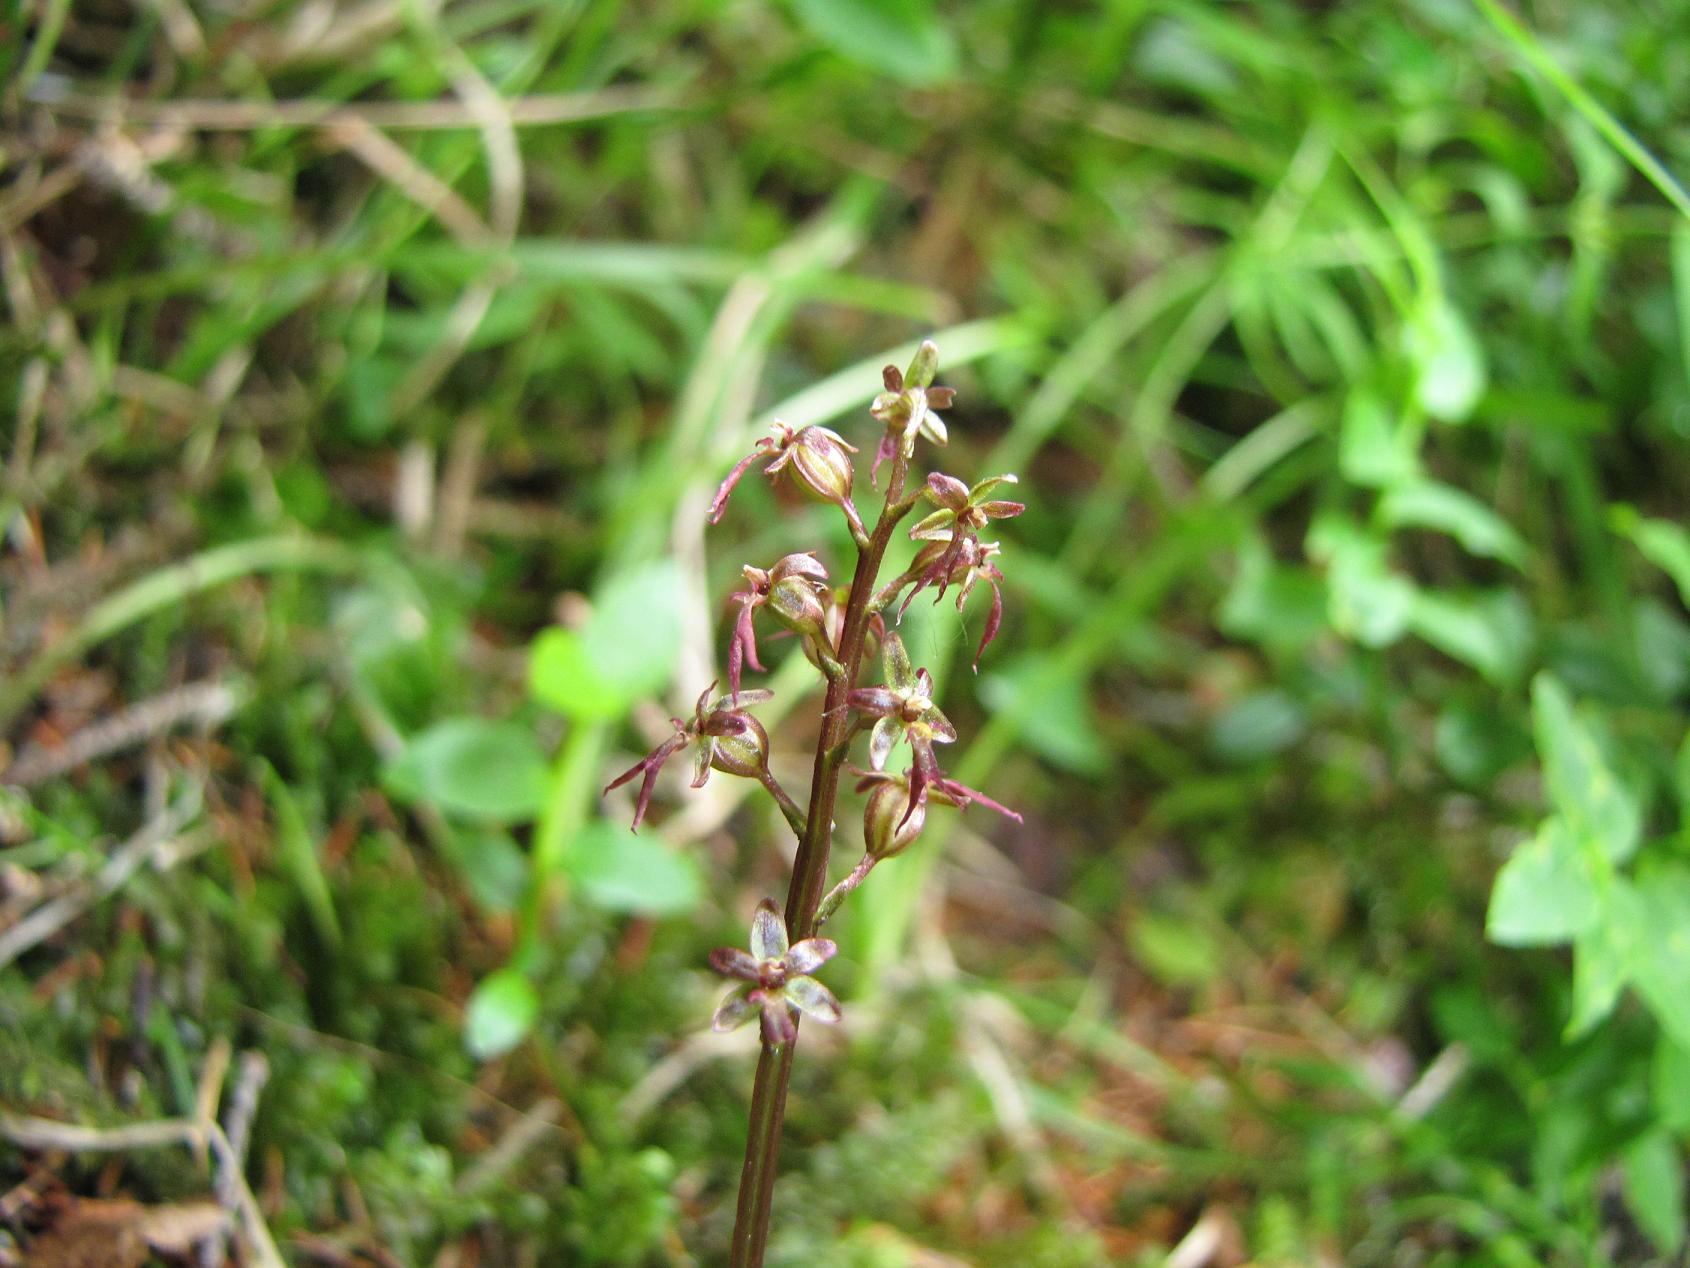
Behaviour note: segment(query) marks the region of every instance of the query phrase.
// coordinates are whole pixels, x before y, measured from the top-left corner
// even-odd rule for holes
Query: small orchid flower
[[[866,531],[850,497],[855,474],[848,454],[858,451],[830,429],[815,424],[798,429],[778,420],[773,423],[770,436],[758,441],[752,453],[735,465],[720,486],[709,508],[708,519],[712,525],[720,521],[730,494],[750,466],[766,456],[774,459],[762,470],[772,478],[789,468],[800,487],[815,496],[840,506],[857,537]]]
[[[936,472],[928,477],[923,494],[940,508],[912,526],[908,535],[915,540],[955,540],[964,535],[976,535],[985,529],[991,520],[1010,518],[1020,515],[1026,508],[1022,503],[991,499],[987,496],[1000,485],[1018,483],[1018,477],[1010,473],[989,477],[970,487],[951,476]]]
[[[671,717],[674,733],[644,758],[605,787],[605,794],[643,774],[632,825],[636,832],[650,803],[659,770],[675,752],[690,742],[695,746],[692,788],[703,787],[712,769],[740,777],[761,778],[767,769],[768,735],[759,720],[742,710],[745,705],[765,702],[773,698],[772,691],[753,689],[738,692],[737,699],[724,696],[706,705],[715,686],[714,682],[699,696],[691,722]]]
[[[728,673],[731,699],[739,699],[742,666],[747,663],[761,673],[764,668],[759,662],[752,616],[757,608],[767,606],[786,627],[801,634],[823,634],[825,613],[820,596],[826,589],[827,571],[811,553],[787,555],[767,571],[747,565],[742,570],[747,582],[747,590],[731,595],[741,605],[728,651]]]
[[[955,742],[958,733],[932,699],[933,681],[927,669],[913,670],[908,654],[899,636],[888,631],[882,648],[886,686],[852,689],[846,703],[863,714],[877,718],[871,731],[869,755],[872,769],[881,770],[900,736],[908,738],[920,766],[924,756],[936,773],[937,767],[931,753],[931,744]]]
[[[947,429],[937,410],[949,408],[955,401],[955,389],[931,386],[937,371],[937,347],[930,341],[923,341],[905,374],[892,364],[883,369],[883,381],[886,391],[875,398],[870,412],[886,426],[886,432],[881,441],[871,468],[871,483],[875,482],[880,464],[900,451],[905,461],[913,456],[915,438],[920,435],[939,447],[948,441]]]
[[[1001,626],[1003,609],[1001,585],[1003,574],[990,560],[1001,552],[997,542],[981,542],[971,536],[963,538],[959,548],[953,541],[934,541],[923,547],[912,563],[909,572],[916,575],[917,581],[905,597],[898,614],[900,620],[917,593],[930,586],[938,586],[935,604],[943,599],[946,590],[952,583],[959,586],[955,609],[960,613],[972,591],[982,580],[991,586],[992,598],[982,637],[973,660],[973,669],[978,672],[979,661]]]
[[[774,1045],[790,1043],[796,1036],[795,1016],[800,1013],[830,1025],[840,1020],[842,1010],[832,992],[810,975],[838,952],[837,944],[826,938],[811,938],[789,945],[786,927],[772,899],[763,899],[754,914],[749,937],[750,952],[736,948],[719,948],[711,953],[710,964],[719,974],[744,981],[721,1003],[711,1023],[716,1031],[732,1030],[760,1015],[765,1042]]]
[[[862,777],[856,786],[856,791],[869,793],[864,820],[865,839],[869,852],[878,859],[899,853],[915,840],[924,824],[928,800],[936,800],[959,809],[978,803],[1018,823],[1022,822],[1022,816],[979,791],[941,774],[922,779],[919,767],[911,767],[901,775],[883,771],[858,772]],[[904,812],[895,819],[901,806]]]

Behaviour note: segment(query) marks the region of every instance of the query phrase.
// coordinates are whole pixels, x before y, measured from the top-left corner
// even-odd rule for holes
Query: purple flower
[[[917,574],[917,579],[898,610],[900,620],[917,593],[929,586],[938,586],[935,604],[943,599],[946,590],[952,583],[959,586],[955,609],[960,613],[972,591],[982,580],[991,586],[992,599],[984,630],[973,661],[973,668],[977,672],[980,659],[1000,628],[1003,609],[1001,587],[1003,573],[990,561],[1001,550],[996,542],[981,542],[970,535],[960,541],[944,540],[930,542],[918,553],[909,570]]]
[[[899,775],[884,771],[855,772],[862,776],[855,788],[859,792],[869,792],[869,803],[865,813],[865,836],[870,852],[882,858],[899,852],[916,838],[925,819],[926,807],[930,799],[958,808],[977,803],[1019,823],[1023,821],[1022,816],[981,792],[943,775],[936,767],[924,777],[918,764]],[[895,821],[891,818],[899,805],[904,806],[903,815]]]
[[[742,569],[748,588],[731,596],[741,605],[728,651],[728,672],[731,699],[739,698],[742,666],[747,663],[761,673],[764,668],[759,661],[752,615],[756,609],[766,605],[786,627],[800,633],[823,635],[825,613],[820,595],[826,590],[827,571],[812,553],[787,555],[767,571],[747,565]]]
[[[745,705],[766,702],[774,697],[768,690],[748,690],[738,693],[737,699],[721,697],[707,704],[714,682],[699,696],[691,722],[671,717],[674,733],[644,758],[605,787],[605,794],[643,774],[632,825],[637,830],[648,808],[659,770],[672,755],[689,742],[695,746],[692,788],[703,787],[712,769],[741,777],[758,778],[766,768],[769,743],[763,724],[742,709]]]
[[[875,719],[870,738],[870,763],[874,770],[881,770],[899,738],[908,738],[917,755],[925,748],[930,755],[931,743],[953,743],[957,737],[956,730],[932,699],[933,681],[926,668],[915,671],[899,635],[888,632],[882,648],[886,685],[853,689],[847,698],[849,706]]]
[[[883,369],[883,381],[886,391],[875,398],[870,412],[886,426],[871,469],[871,483],[875,480],[881,463],[900,451],[907,461],[913,454],[915,440],[918,434],[936,445],[944,446],[948,439],[947,428],[936,410],[950,408],[956,394],[952,388],[931,386],[937,371],[937,347],[930,341],[923,341],[906,374],[891,364]]]
[[[749,937],[750,952],[736,948],[719,948],[711,953],[710,963],[718,973],[744,982],[724,999],[711,1022],[716,1031],[729,1031],[760,1015],[764,1040],[771,1045],[790,1043],[796,1036],[796,1015],[800,1012],[828,1025],[840,1021],[841,1009],[834,995],[810,974],[836,954],[838,945],[826,938],[811,938],[789,945],[786,927],[772,899],[763,899],[754,914]]]
[[[771,435],[758,441],[752,453],[735,465],[719,487],[707,514],[711,525],[720,521],[731,492],[752,464],[767,456],[773,459],[763,471],[772,478],[789,469],[798,484],[812,495],[840,506],[858,537],[866,532],[850,497],[854,475],[849,455],[858,451],[830,429],[815,425],[796,429],[778,420],[772,424]]]

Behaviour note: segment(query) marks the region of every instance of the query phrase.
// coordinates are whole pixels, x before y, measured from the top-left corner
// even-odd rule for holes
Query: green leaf
[[[1640,518],[1628,507],[1616,507],[1612,515],[1615,526],[1629,538],[1644,557],[1672,579],[1684,604],[1690,608],[1690,533],[1682,526],[1669,520]]]
[[[1685,1181],[1683,1159],[1675,1141],[1668,1131],[1658,1128],[1640,1136],[1625,1149],[1621,1157],[1622,1191],[1626,1205],[1641,1228],[1664,1256],[1675,1256],[1686,1239]]]
[[[793,0],[793,9],[800,22],[812,35],[852,60],[910,84],[933,84],[948,78],[955,68],[955,48],[950,33],[925,0]]]
[[[1339,465],[1341,473],[1354,484],[1370,487],[1386,487],[1418,478],[1421,471],[1414,430],[1400,425],[1390,407],[1383,398],[1370,388],[1354,387],[1347,395],[1340,425],[1339,442]]]
[[[1250,640],[1270,648],[1294,652],[1308,646],[1326,628],[1326,588],[1322,579],[1305,569],[1277,564],[1260,538],[1252,535],[1240,544],[1236,574],[1218,613],[1218,625],[1229,637]]]
[[[1482,348],[1461,313],[1442,296],[1434,292],[1423,295],[1406,331],[1406,351],[1413,369],[1413,390],[1416,403],[1431,416],[1450,422],[1461,423],[1470,416],[1485,388],[1487,377]]]
[[[1247,764],[1280,753],[1293,744],[1304,734],[1306,723],[1305,711],[1290,694],[1276,687],[1242,696],[1215,718],[1209,729],[1208,742],[1211,751],[1225,762]]]
[[[489,1060],[509,1052],[530,1033],[539,1013],[539,998],[534,986],[519,969],[507,967],[493,973],[479,983],[470,996],[465,1014],[465,1042],[470,1053],[480,1060]]]
[[[622,717],[633,704],[662,690],[670,681],[679,647],[679,570],[672,560],[636,568],[618,576],[600,592],[588,621],[579,629],[552,628],[543,632],[532,645],[529,686],[534,697],[547,706],[578,719],[610,720]]]
[[[1308,550],[1312,558],[1327,564],[1328,594],[1328,618],[1339,633],[1369,647],[1381,647],[1397,640],[1407,628],[1414,601],[1414,587],[1408,579],[1390,571],[1386,559],[1386,543],[1340,515],[1327,514],[1319,516],[1309,531]]]
[[[1642,817],[1635,795],[1610,770],[1592,731],[1576,714],[1566,689],[1551,674],[1540,673],[1532,684],[1534,733],[1550,797],[1576,838],[1590,840],[1611,862],[1622,863],[1631,856],[1640,840]]]
[[[1525,542],[1508,522],[1473,496],[1455,487],[1428,480],[1417,480],[1388,489],[1380,501],[1379,512],[1384,522],[1394,528],[1403,527],[1419,528],[1444,533],[1454,538],[1470,553],[1523,567],[1528,553]]]
[[[1471,594],[1419,590],[1413,595],[1408,622],[1413,632],[1448,655],[1473,667],[1492,683],[1505,686],[1517,681],[1524,672],[1534,642],[1530,612],[1522,598],[1513,590],[1499,589]]]
[[[1637,945],[1634,979],[1636,988],[1664,1028],[1681,1044],[1690,1045],[1690,869],[1678,863],[1652,868],[1636,881],[1639,911],[1634,928]]]
[[[704,895],[702,871],[692,857],[667,847],[654,833],[637,834],[601,821],[587,824],[568,845],[562,867],[587,901],[606,910],[653,915],[669,914],[692,909]]]
[[[1482,788],[1503,771],[1527,758],[1532,752],[1530,737],[1516,721],[1513,712],[1501,709],[1491,700],[1466,699],[1450,701],[1441,711],[1434,728],[1434,750],[1440,766],[1457,782],[1472,788]]]
[[[474,899],[481,910],[489,914],[505,914],[514,910],[527,890],[530,870],[527,856],[512,838],[503,831],[470,830],[454,831],[447,836],[445,847],[454,865],[463,876]]]
[[[1636,926],[1640,913],[1636,894],[1623,878],[1613,878],[1606,893],[1598,902],[1598,915],[1574,940],[1572,1003],[1565,1036],[1570,1040],[1581,1037],[1610,1014],[1632,975],[1636,959]]]
[[[1690,1046],[1676,1041],[1671,1035],[1662,1033],[1657,1040],[1652,1069],[1653,1111],[1662,1125],[1676,1132],[1690,1131]]]
[[[384,784],[398,796],[410,802],[426,801],[453,815],[490,823],[510,823],[533,818],[543,804],[547,791],[548,765],[532,733],[516,723],[467,717],[444,720],[412,738],[384,769]]]
[[[1009,716],[1019,728],[1021,739],[1038,754],[1060,768],[1084,775],[1100,775],[1108,766],[1108,748],[1096,728],[1084,683],[1056,657],[1045,653],[1026,654],[1006,663],[1000,671],[982,677],[979,690],[982,701],[990,708]]]
[[[1222,973],[1222,958],[1220,949],[1211,933],[1201,925],[1189,919],[1147,912],[1132,922],[1128,939],[1133,953],[1154,978],[1171,987],[1201,987],[1217,980]]]
[[[261,778],[273,811],[278,858],[286,874],[300,894],[312,926],[319,938],[331,948],[339,948],[342,936],[330,887],[318,856],[318,845],[292,792],[269,762],[259,759]]]
[[[1588,864],[1562,820],[1552,818],[1541,825],[1535,836],[1519,844],[1497,875],[1487,915],[1486,934],[1491,941],[1508,946],[1552,945],[1566,942],[1590,926],[1597,916],[1597,903]]]

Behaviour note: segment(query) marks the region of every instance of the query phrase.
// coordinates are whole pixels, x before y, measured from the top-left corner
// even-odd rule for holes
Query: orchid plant
[[[762,1264],[788,1080],[801,1017],[832,1024],[842,1017],[838,1000],[814,975],[839,948],[816,933],[877,864],[904,851],[920,836],[933,802],[960,809],[975,803],[1019,822],[1019,814],[944,774],[934,747],[957,741],[957,731],[935,702],[933,678],[916,666],[884,614],[897,603],[895,623],[920,591],[935,589],[935,604],[955,585],[959,612],[982,581],[992,593],[974,668],[1001,626],[1000,544],[980,540],[992,521],[1013,518],[1025,507],[995,496],[1014,476],[996,475],[971,485],[942,472],[911,482],[917,440],[943,447],[949,435],[939,412],[954,403],[954,390],[934,385],[938,350],[927,340],[904,372],[888,365],[869,411],[882,427],[869,479],[877,489],[882,466],[889,465],[880,513],[871,531],[852,501],[855,447],[828,428],[781,423],[729,472],[709,506],[709,522],[719,523],[735,486],[754,465],[840,509],[857,550],[850,583],[835,587],[816,551],[790,553],[767,569],[746,565],[727,656],[728,693],[713,699],[714,682],[699,696],[692,720],[672,719],[674,734],[605,788],[607,793],[640,777],[633,819],[636,830],[650,805],[660,767],[683,747],[693,747],[695,788],[714,771],[756,780],[773,798],[799,842],[784,912],[766,898],[755,911],[747,950],[723,947],[710,956],[713,969],[739,983],[714,1015],[717,1030],[760,1021],[761,1040],[730,1263],[745,1266]],[[795,635],[826,684],[807,807],[788,795],[769,769],[769,734],[748,709],[772,698],[769,690],[741,687],[744,670],[762,671],[755,628],[760,617]],[[829,890],[827,884],[839,782],[848,768],[865,794],[862,859]],[[934,508],[906,531],[920,546],[910,566],[883,585],[878,580],[884,557],[900,524],[924,501]],[[862,666],[878,654],[884,672],[880,685],[858,686]],[[867,769],[847,766],[850,749],[866,733]],[[909,749],[907,766],[894,758],[902,744]]]

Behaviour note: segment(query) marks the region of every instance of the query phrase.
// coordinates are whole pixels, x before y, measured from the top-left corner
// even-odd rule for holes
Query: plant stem
[[[829,677],[815,759],[808,814],[799,841],[785,912],[789,937],[796,942],[812,935],[825,886],[838,781],[851,729],[847,699],[859,672],[879,567],[898,522],[910,511],[915,499],[902,496],[908,462],[898,453],[894,455],[885,503],[874,530],[859,550],[840,637],[838,659],[845,672]],[[770,1207],[795,1040],[785,1045],[763,1045],[754,1082],[748,1136],[730,1256],[732,1268],[757,1268],[761,1265],[769,1231]]]
[[[760,781],[776,802],[788,824],[797,835],[802,836],[806,826],[806,815],[780,785],[772,773],[765,767],[760,773]]]
[[[820,928],[835,913],[846,897],[862,883],[877,861],[876,856],[866,853],[853,870],[829,891],[822,901],[816,917],[816,927]]]

